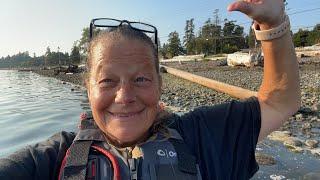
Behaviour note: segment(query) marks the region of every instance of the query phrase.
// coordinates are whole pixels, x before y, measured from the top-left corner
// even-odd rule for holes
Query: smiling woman
[[[85,78],[88,95],[93,117],[83,116],[78,134],[64,132],[58,133],[46,141],[23,149],[6,158],[0,160],[0,179],[140,179],[147,180],[188,179],[192,180],[207,179],[249,179],[257,172],[258,166],[255,157],[255,150],[258,139],[262,139],[272,131],[276,129],[297,110],[300,104],[299,76],[297,63],[288,27],[288,21],[283,10],[283,0],[260,0],[254,1],[247,1],[238,1],[229,6],[230,11],[238,10],[245,13],[256,21],[254,27],[256,32],[263,36],[262,45],[265,57],[264,66],[264,79],[257,96],[243,101],[233,101],[223,104],[210,107],[202,107],[180,116],[172,114],[166,116],[159,102],[162,82],[159,72],[159,63],[157,51],[157,32],[154,27],[155,37],[154,41],[147,36],[145,30],[135,26],[137,22],[113,20],[119,24],[115,26],[97,24],[110,29],[98,32],[93,30],[96,24],[94,19],[91,24],[90,35],[95,37],[90,41],[87,72]],[[142,23],[137,23],[142,25],[153,26]]]
[[[159,110],[158,105],[160,97],[161,83],[156,64],[158,61],[153,51],[153,46],[151,42],[147,42],[152,45],[147,46],[143,41],[124,36],[132,33],[138,33],[126,26],[122,26],[113,32],[109,32],[99,35],[97,39],[93,41],[90,52],[89,61],[91,65],[88,80],[86,79],[89,98],[91,105],[95,121],[99,127],[113,143],[119,146],[131,146],[140,141],[145,140],[146,136],[145,132],[151,127]],[[120,38],[116,38],[116,34],[123,34]],[[140,36],[144,36],[142,32]]]

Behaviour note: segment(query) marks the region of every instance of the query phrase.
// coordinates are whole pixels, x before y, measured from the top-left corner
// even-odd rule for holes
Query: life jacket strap
[[[62,176],[61,179],[66,180],[85,180],[86,174],[86,167],[87,165],[90,148],[93,142],[94,141],[74,141],[70,147],[68,151],[69,152],[66,157],[66,162],[63,174],[63,178]]]

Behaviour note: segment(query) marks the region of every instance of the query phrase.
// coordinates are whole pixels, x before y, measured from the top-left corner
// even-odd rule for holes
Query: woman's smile
[[[145,109],[144,107],[142,110],[129,112],[123,111],[110,112],[109,110],[107,113],[107,117],[108,115],[110,119],[114,120],[125,121],[134,120],[134,118],[135,118],[142,114],[142,113]]]

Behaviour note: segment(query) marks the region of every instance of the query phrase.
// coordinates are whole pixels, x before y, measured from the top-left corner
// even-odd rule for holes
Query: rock
[[[302,130],[308,130],[312,128],[312,127],[311,123],[304,123],[302,126]]]
[[[72,88],[71,87],[71,91],[74,91],[76,89]]]
[[[301,128],[301,129],[303,132],[310,131],[312,127],[313,126],[309,123],[304,123]]]
[[[312,109],[307,107],[301,107],[298,112],[305,114],[309,114],[313,113]]]
[[[320,157],[320,148],[315,148],[317,149],[311,149],[310,151],[312,154]]]
[[[276,163],[275,159],[271,156],[266,154],[260,153],[255,153],[256,161],[257,161],[259,165],[272,165],[276,164]]]
[[[282,142],[288,139],[289,137],[290,139],[291,133],[290,131],[275,131],[273,132],[269,135],[268,136],[269,139],[277,141],[281,141]]]
[[[64,82],[63,80],[62,84],[66,84],[65,80]]]
[[[288,138],[288,139],[284,141],[284,145],[288,147],[293,147],[293,148],[297,147],[301,147],[303,144],[301,140],[297,138],[293,137],[292,137]]]
[[[295,147],[293,148],[289,148],[288,147],[289,151],[296,153],[303,153],[304,151],[304,149],[300,147]]]
[[[317,140],[306,140],[305,144],[309,147],[312,148],[317,148],[319,143]]]
[[[295,117],[297,121],[301,121],[303,118],[303,114],[299,113],[295,115]]]
[[[318,104],[314,104],[312,107],[313,110],[316,111],[320,111],[320,103]]]
[[[303,180],[319,180],[320,178],[320,172],[312,172],[310,173],[309,173],[303,176]]]
[[[310,121],[310,123],[313,123],[318,121],[318,118],[316,117],[312,117]]]

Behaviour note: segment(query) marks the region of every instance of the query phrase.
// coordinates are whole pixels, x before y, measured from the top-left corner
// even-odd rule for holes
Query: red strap
[[[103,154],[104,155],[110,160],[113,167],[114,175],[114,179],[117,180],[121,180],[120,171],[119,165],[117,160],[115,156],[109,152],[102,148],[94,145],[91,146],[91,147],[96,150]]]
[[[121,180],[120,171],[119,165],[117,160],[115,156],[109,152],[100,147],[93,145],[91,147],[104,155],[110,160],[113,167],[114,173],[114,179],[117,180]],[[62,179],[61,175],[62,176],[63,169],[65,168],[67,158],[69,155],[70,154],[69,149],[68,149],[60,167],[59,173],[58,180],[60,180]],[[93,176],[95,176],[95,166],[93,166],[94,172]]]
[[[64,157],[60,167],[59,173],[58,180],[61,180],[62,179],[61,174],[62,176],[61,172],[62,173],[64,168],[66,164],[67,156],[70,154],[69,149],[68,149],[65,156]]]

